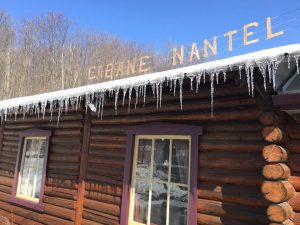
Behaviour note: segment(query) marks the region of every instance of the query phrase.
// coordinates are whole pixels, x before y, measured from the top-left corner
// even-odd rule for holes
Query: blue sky
[[[64,13],[75,24],[86,30],[102,32],[107,32],[116,35],[125,40],[130,40],[152,46],[159,50],[169,42],[177,46],[183,44],[189,46],[194,40],[200,49],[203,45],[203,40],[212,38],[215,35],[219,36],[231,30],[239,29],[233,44],[233,51],[229,53],[226,49],[227,45],[227,39],[220,37],[218,39],[218,53],[217,58],[225,58],[233,55],[237,55],[262,49],[295,43],[300,43],[300,0],[254,0],[250,1],[230,0],[225,1],[221,0],[217,1],[192,1],[188,0],[184,1],[155,0],[147,1],[118,1],[112,0],[108,1],[84,0],[86,1],[52,0],[28,0],[24,1],[14,0],[0,0],[0,8],[7,11],[18,21],[24,18],[28,18],[46,13],[52,11]],[[265,21],[268,16],[274,19],[272,21],[274,27],[273,32],[285,30],[285,34],[270,40],[262,39],[257,43],[249,46],[243,46],[243,35],[242,28],[245,24],[256,21],[260,22],[259,27],[251,29],[254,33],[253,38],[260,38],[266,36],[266,25]]]

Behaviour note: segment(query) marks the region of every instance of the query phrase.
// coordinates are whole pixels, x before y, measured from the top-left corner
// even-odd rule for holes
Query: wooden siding
[[[105,224],[118,225],[120,218],[120,208],[126,144],[126,136],[124,132],[127,126],[157,121],[163,121],[203,126],[204,130],[203,136],[199,136],[199,150],[198,195],[197,220],[199,225],[224,225],[269,224],[265,209],[271,204],[263,198],[260,189],[263,181],[262,170],[265,163],[262,157],[262,149],[267,144],[263,139],[261,132],[262,126],[257,118],[262,112],[254,98],[249,97],[247,88],[241,88],[233,84],[233,80],[229,80],[226,85],[220,84],[216,88],[214,103],[214,118],[210,114],[210,85],[203,85],[198,94],[190,92],[188,85],[183,94],[183,110],[180,110],[179,95],[179,90],[175,97],[168,90],[164,90],[162,107],[157,110],[157,103],[149,88],[145,107],[139,99],[138,107],[134,110],[135,98],[132,99],[130,113],[128,114],[127,100],[124,108],[120,99],[118,103],[118,114],[116,117],[113,100],[104,107],[103,120],[99,119],[96,114],[92,113],[84,195],[82,214],[82,224]],[[10,118],[5,125],[3,135],[3,145],[0,157],[0,214],[13,220],[15,224],[75,224],[80,168],[80,153],[83,141],[84,112],[71,112],[63,113],[57,129],[56,115],[50,123],[48,117],[43,120],[33,116],[18,119]],[[52,129],[53,133],[50,146],[44,202],[45,206],[45,213],[33,212],[27,209],[10,204],[8,199],[10,195],[18,145],[18,132],[30,128]],[[299,163],[293,171],[294,180],[300,179]],[[300,185],[296,190],[300,192]]]
[[[290,154],[288,164],[290,168],[292,173],[290,179],[289,179],[293,185],[296,191],[293,198],[289,200],[290,205],[292,206],[295,213],[292,219],[295,225],[300,225],[300,125],[292,122],[288,124],[287,130],[289,138],[287,149],[289,150]]]

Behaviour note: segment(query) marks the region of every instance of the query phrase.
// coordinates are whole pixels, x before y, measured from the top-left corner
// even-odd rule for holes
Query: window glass
[[[39,200],[41,187],[43,167],[45,154],[46,141],[46,137],[40,137],[36,138],[26,137],[24,141],[20,171],[19,184],[17,194],[18,197],[22,197],[31,200]]]
[[[132,186],[134,186],[131,197],[131,219],[129,224],[140,224],[163,225],[182,225],[187,224],[188,198],[189,192],[190,140],[190,136],[154,136],[142,135],[136,137],[136,141],[134,163],[132,174]]]

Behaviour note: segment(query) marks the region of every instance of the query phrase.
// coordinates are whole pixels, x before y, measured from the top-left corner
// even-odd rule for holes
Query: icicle
[[[46,108],[47,102],[41,102],[42,118],[44,119],[45,115]]]
[[[254,67],[255,69],[254,65],[252,65],[248,68],[250,69],[250,74],[251,88],[251,94],[253,98],[254,96]]]
[[[206,71],[205,69],[203,76],[203,82],[205,85],[206,81]]]
[[[53,111],[53,101],[54,100],[50,101],[49,109],[50,113],[50,123],[52,121]],[[24,113],[25,113],[25,112],[24,111]],[[24,116],[25,118],[25,115]]]
[[[271,62],[270,61],[266,61],[266,65],[268,69],[268,71],[269,83],[272,83],[272,79],[271,66]]]
[[[130,112],[131,96],[132,98],[131,94],[132,96],[132,91],[133,87],[131,86],[129,89],[129,95],[128,99],[129,97],[128,108],[128,112]]]
[[[243,65],[240,65],[238,66],[239,70],[239,77],[241,81],[242,78],[242,71]]]
[[[214,114],[213,110],[214,98],[214,74],[211,74],[210,77],[211,93],[211,116],[212,118]]]
[[[126,94],[128,90],[128,88],[124,88],[126,89],[123,89],[123,99],[122,104],[124,108],[125,102],[125,100]]]
[[[190,76],[190,90],[193,91],[193,84],[194,76]]]
[[[265,63],[257,62],[257,65],[263,77],[263,82],[265,92],[266,90],[266,68]]]
[[[300,55],[296,56],[294,56],[296,64],[297,72],[300,76],[299,65],[299,61]]]
[[[250,74],[250,70],[249,65],[245,65],[246,75],[247,80],[248,92],[249,96],[251,93],[251,89]]]
[[[66,115],[68,110],[69,104],[69,98],[66,98],[65,101],[65,113]]]
[[[170,79],[170,93],[172,91],[172,87],[173,81],[174,80]]]
[[[159,92],[160,90],[159,85],[161,84],[157,83],[156,84],[156,94],[157,98],[156,96],[157,106],[157,111],[159,107],[159,99],[160,93]]]
[[[223,72],[224,79],[224,83],[226,83],[227,75],[227,73],[225,69]]]
[[[290,69],[290,59],[291,57],[289,53],[287,56],[288,65],[288,69]]]
[[[156,94],[156,88],[155,90],[156,86],[155,84],[151,84],[152,91],[153,97],[154,99]]]
[[[119,92],[119,88],[118,87],[116,91],[115,89],[115,102],[114,106],[115,110],[115,115],[117,115],[117,105]]]
[[[275,91],[276,87],[276,74],[278,66],[278,65],[277,61],[273,61],[272,64],[272,76],[273,88]]]
[[[177,79],[176,78],[172,81],[174,82],[173,87],[174,91],[173,89],[174,93],[174,97],[176,94],[176,89],[177,83]]]
[[[180,87],[180,103],[181,111],[183,107],[181,106],[183,106],[182,97],[182,91],[183,83],[183,79],[182,77],[179,81]]]
[[[138,102],[139,92],[139,87],[135,87],[134,90],[135,88],[135,98],[136,96],[135,101],[135,110]]]
[[[147,84],[145,84],[143,88],[144,89],[144,93],[143,94],[144,100],[143,104],[145,105],[146,101],[146,93],[147,89],[146,91],[147,87]]]
[[[216,75],[216,82],[218,86],[219,80],[219,72],[214,72]]]
[[[161,108],[162,98],[162,91],[163,83],[160,83],[160,98],[159,96],[160,101],[159,99],[160,104],[160,108]]]
[[[202,74],[201,74],[197,76],[196,81],[196,93],[198,93],[199,86],[201,82],[201,78]]]

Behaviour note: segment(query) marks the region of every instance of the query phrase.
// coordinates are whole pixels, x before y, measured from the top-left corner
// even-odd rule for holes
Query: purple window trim
[[[29,208],[33,210],[43,212],[44,210],[43,198],[44,196],[44,189],[46,178],[46,171],[48,155],[49,144],[51,133],[52,132],[48,130],[32,129],[28,129],[30,130],[21,131],[19,134],[19,143],[17,159],[15,168],[13,184],[12,195],[10,198],[10,202],[15,204]],[[40,194],[39,201],[38,203],[32,202],[28,200],[21,198],[16,197],[17,192],[19,175],[20,169],[20,162],[22,157],[24,140],[27,137],[46,137],[45,155],[43,165],[42,177]]]
[[[273,95],[272,98],[273,103],[275,106],[279,106],[281,110],[287,110],[300,109],[300,94],[288,94],[284,95]]]
[[[122,198],[121,206],[120,225],[128,225],[129,212],[130,194],[131,177],[132,169],[132,163],[134,150],[133,146],[135,135],[187,135],[191,136],[191,154],[190,177],[190,183],[189,204],[188,217],[189,225],[197,224],[197,191],[198,169],[198,143],[199,135],[203,134],[203,126],[196,126],[180,124],[168,123],[155,122],[153,123],[145,124],[141,125],[131,126],[126,129],[127,137],[127,142],[123,183]]]

